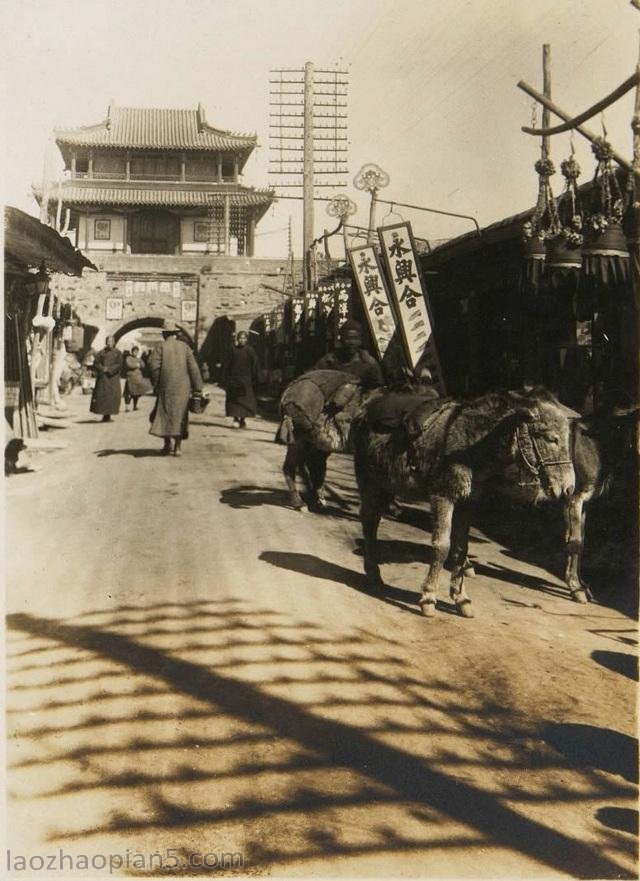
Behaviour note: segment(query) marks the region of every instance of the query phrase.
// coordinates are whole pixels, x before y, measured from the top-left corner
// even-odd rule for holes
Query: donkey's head
[[[512,403],[514,425],[509,442],[509,453],[519,472],[518,485],[532,488],[535,494],[534,501],[557,500],[573,495],[575,487],[575,477],[571,454],[571,419],[580,415],[562,405],[547,389],[537,388],[522,392],[509,392],[508,396]]]

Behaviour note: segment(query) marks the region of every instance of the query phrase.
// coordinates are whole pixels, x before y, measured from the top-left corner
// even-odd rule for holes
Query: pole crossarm
[[[479,236],[481,233],[479,224],[476,218],[470,215],[466,215],[437,209],[400,202],[396,200],[385,200],[376,196],[376,201],[393,206],[404,207],[417,210],[469,220],[473,222]]]
[[[532,87],[524,81],[520,81],[517,85],[523,91],[529,95],[557,116],[567,122],[572,121],[572,116]],[[612,158],[622,167],[629,171],[635,171],[629,161],[615,150],[612,150]],[[582,125],[574,125],[574,129],[584,136],[588,140],[593,143],[597,140],[598,136]],[[640,174],[637,170],[635,174]]]
[[[557,126],[539,129],[526,126],[522,126],[522,131],[532,135],[545,137],[566,132],[575,129],[583,122],[587,121],[600,112],[608,107],[633,88],[640,83],[640,71],[637,71],[607,96],[582,113]],[[517,86],[522,88],[528,84],[521,82]]]

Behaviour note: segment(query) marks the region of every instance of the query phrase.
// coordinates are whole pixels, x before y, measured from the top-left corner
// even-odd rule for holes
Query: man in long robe
[[[196,360],[189,346],[177,337],[181,329],[173,323],[165,321],[163,332],[164,342],[151,353],[148,362],[149,371],[157,396],[157,402],[151,415],[152,421],[149,434],[164,438],[163,454],[167,455],[172,452],[176,456],[181,456],[181,441],[188,436],[188,409],[191,392],[201,392],[203,383]]]
[[[122,354],[115,346],[115,338],[109,335],[105,342],[105,348],[96,355],[94,365],[96,373],[96,381],[91,400],[90,412],[102,415],[102,422],[110,422],[112,416],[118,414],[121,401],[121,387],[120,378],[123,360]]]
[[[225,407],[227,416],[233,417],[233,424],[235,428],[247,428],[246,418],[256,416],[257,404],[255,389],[258,378],[258,359],[256,353],[248,343],[248,334],[244,331],[240,331],[237,336],[236,344],[227,357],[224,368],[224,384],[226,391],[226,398]]]

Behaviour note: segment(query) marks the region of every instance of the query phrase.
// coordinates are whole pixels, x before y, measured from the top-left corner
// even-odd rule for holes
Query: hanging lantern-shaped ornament
[[[592,145],[592,150],[597,160],[597,165],[589,208],[585,221],[583,256],[583,269],[585,276],[604,285],[625,283],[629,278],[629,252],[622,224],[625,206],[623,197],[612,165],[613,153],[611,145],[603,138],[597,138]]]
[[[577,181],[582,171],[572,152],[571,157],[561,163],[561,172],[565,180],[565,189],[558,202],[554,217],[554,226],[546,240],[546,268],[553,281],[560,281],[577,275],[582,265],[583,225],[583,218],[578,195]]]
[[[523,225],[524,249],[524,280],[532,292],[537,293],[543,274],[546,252],[545,241],[548,236],[554,234],[557,226],[555,207],[550,181],[551,176],[555,173],[555,167],[550,157],[546,156],[535,162],[535,169],[539,177],[538,201],[533,215],[530,220]]]

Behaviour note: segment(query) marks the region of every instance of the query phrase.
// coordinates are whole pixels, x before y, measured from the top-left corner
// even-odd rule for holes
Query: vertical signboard
[[[372,244],[349,249],[349,257],[356,282],[379,358],[382,359],[388,347],[396,328],[395,319],[389,298],[387,287],[377,255]]]
[[[445,393],[444,382],[436,349],[433,331],[433,322],[427,293],[416,257],[416,250],[410,223],[405,222],[377,229],[385,267],[401,331],[402,339],[408,361],[413,370],[419,361],[430,369],[435,383],[441,393]]]
[[[295,296],[290,298],[291,306],[291,320],[292,342],[296,347],[301,344],[303,335],[304,297]]]
[[[305,296],[305,311],[304,316],[305,330],[308,337],[315,337],[317,328],[316,327],[318,308],[318,294],[315,292],[308,292]]]
[[[347,284],[339,281],[336,285],[334,313],[335,325],[335,335],[338,336],[341,327],[349,318],[349,290]]]

